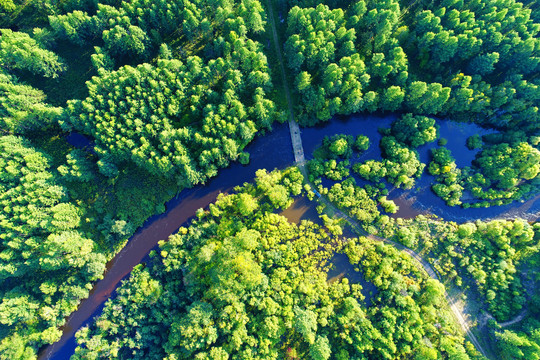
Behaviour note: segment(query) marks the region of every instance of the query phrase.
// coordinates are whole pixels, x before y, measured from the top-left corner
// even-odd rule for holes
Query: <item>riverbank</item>
[[[126,246],[108,265],[108,269],[101,281],[96,284],[89,298],[81,303],[79,310],[72,314],[64,327],[65,331],[61,341],[50,346],[40,355],[40,359],[67,359],[75,347],[74,335],[77,330],[89,322],[91,318],[99,314],[104,302],[113,295],[121,280],[127,276],[135,265],[139,264],[156,245],[159,240],[165,239],[193,216],[198,208],[205,207],[212,202],[219,193],[229,191],[235,186],[251,180],[256,170],[260,168],[272,169],[290,167],[295,161],[295,150],[291,139],[296,136],[300,138],[305,152],[305,157],[309,160],[313,151],[321,142],[324,137],[340,133],[370,136],[371,146],[359,160],[370,158],[380,159],[379,141],[381,136],[377,129],[382,126],[387,127],[396,118],[395,114],[384,117],[372,115],[353,115],[346,119],[339,119],[317,127],[299,129],[297,134],[286,124],[277,124],[272,132],[258,138],[245,149],[251,154],[250,164],[246,166],[235,164],[228,168],[221,170],[217,177],[209,181],[206,185],[183,191],[166,205],[167,210],[164,214],[151,217],[146,223],[130,240]],[[419,214],[431,214],[449,221],[463,222],[475,220],[488,220],[498,218],[517,218],[536,219],[540,210],[540,196],[523,203],[517,203],[485,209],[464,209],[457,207],[450,207],[432,193],[429,187],[419,185],[409,191],[395,189],[391,192],[389,198],[394,200],[401,208],[395,216],[411,218]],[[421,184],[430,175],[424,174],[418,183]],[[427,154],[428,148],[421,150]],[[453,128],[448,126],[449,132]]]

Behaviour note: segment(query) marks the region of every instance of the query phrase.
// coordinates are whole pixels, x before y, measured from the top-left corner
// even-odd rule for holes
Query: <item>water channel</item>
[[[425,171],[421,178],[416,181],[416,185],[412,190],[393,189],[387,198],[395,201],[400,208],[394,217],[412,218],[420,214],[432,214],[450,221],[461,222],[501,218],[508,219],[523,218],[529,221],[536,221],[540,216],[540,200],[539,196],[524,202],[516,202],[506,205],[487,208],[471,208],[451,207],[433,193],[430,188],[435,179]],[[379,143],[382,136],[377,129],[383,127],[388,128],[393,121],[397,119],[397,115],[379,116],[354,115],[347,117],[336,117],[325,125],[302,129],[302,138],[306,159],[312,159],[312,153],[321,143],[323,137],[337,134],[358,135],[362,134],[370,137],[370,147],[359,158],[354,160],[360,162],[370,159],[381,160],[381,153]],[[495,132],[491,130],[486,130],[474,124],[460,123],[444,120],[438,120],[440,138],[441,136],[449,141],[445,146],[450,150],[459,168],[470,166],[475,157],[478,150],[469,150],[466,146],[466,141],[469,136],[476,134],[483,135]],[[430,150],[438,146],[436,141],[422,146],[417,149],[422,163],[428,164],[430,160]],[[358,180],[359,186],[366,181]]]
[[[107,270],[102,280],[96,283],[88,298],[82,301],[77,311],[70,316],[62,329],[63,333],[61,340],[45,348],[40,354],[39,359],[63,360],[68,358],[73,354],[76,344],[74,335],[76,331],[87,324],[96,316],[100,314],[106,300],[114,296],[114,291],[123,279],[128,276],[134,266],[144,261],[150,251],[156,247],[159,240],[165,239],[193,217],[197,209],[206,207],[213,202],[219,193],[230,191],[236,186],[252,180],[257,169],[264,168],[270,171],[276,168],[281,169],[294,164],[291,140],[287,124],[276,124],[272,132],[258,138],[245,149],[251,154],[249,165],[243,166],[237,163],[220,171],[218,176],[210,180],[207,184],[183,191],[166,204],[166,212],[149,218],[145,223],[132,237],[127,244],[107,265]],[[538,219],[540,212],[540,199],[537,197],[524,203],[515,202],[508,205],[484,209],[465,209],[448,206],[430,191],[429,184],[433,179],[425,173],[416,187],[409,191],[394,189],[389,196],[401,207],[396,216],[409,218],[421,214],[432,214],[447,220],[461,222],[478,219],[507,218],[522,217],[532,221]],[[354,115],[346,118],[337,118],[321,126],[302,129],[302,139],[306,157],[310,160],[311,153],[321,142],[324,137],[336,134],[365,135],[371,139],[371,146],[357,161],[381,158],[379,143],[381,136],[377,131],[379,127],[388,127],[397,116]],[[485,134],[490,132],[471,124],[458,124],[446,121],[440,121],[440,134],[448,140],[447,147],[451,150],[459,167],[469,166],[476,153],[467,149],[465,143],[468,136],[478,133]],[[309,202],[297,202],[283,214],[296,223],[301,219],[312,219],[315,215],[313,202]],[[437,144],[429,144],[419,148],[420,160],[426,164],[429,160],[429,149]],[[336,276],[345,273],[350,276],[348,269],[337,270]]]

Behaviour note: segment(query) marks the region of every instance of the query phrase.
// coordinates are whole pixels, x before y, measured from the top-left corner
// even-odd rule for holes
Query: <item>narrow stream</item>
[[[135,265],[141,263],[151,250],[156,247],[159,240],[165,239],[194,216],[197,209],[206,207],[222,192],[227,192],[236,186],[252,180],[257,169],[264,168],[270,171],[276,168],[284,168],[294,163],[291,140],[287,124],[277,124],[272,132],[258,138],[245,149],[251,154],[250,165],[244,166],[237,163],[220,171],[218,176],[207,183],[184,191],[166,204],[167,212],[149,218],[143,227],[136,232],[126,245],[107,265],[107,270],[102,280],[96,283],[88,298],[82,301],[77,311],[70,316],[62,329],[63,333],[62,337],[58,342],[47,347],[40,353],[39,359],[67,360],[73,353],[76,346],[74,335],[76,331],[87,324],[96,316],[100,314],[106,300],[114,296],[114,291],[120,283],[131,271]],[[420,214],[432,214],[448,220],[460,222],[481,219],[522,217],[530,220],[538,219],[540,212],[540,196],[523,203],[515,202],[508,205],[483,209],[465,209],[448,206],[431,192],[429,185],[432,180],[428,175],[423,175],[414,189],[407,191],[395,189],[389,195],[400,207],[398,216],[410,218]],[[377,131],[379,127],[388,127],[398,116],[353,115],[346,118],[338,117],[324,125],[301,130],[304,149],[308,159],[324,137],[336,134],[365,135],[371,139],[370,147],[359,159],[381,159],[379,144],[381,136]],[[468,150],[464,145],[468,136],[478,133],[484,134],[489,132],[471,124],[458,124],[446,121],[439,121],[441,136],[449,140],[447,145],[456,159],[459,167],[468,166],[475,156],[475,151]],[[298,221],[304,218],[308,219],[314,217],[313,208],[300,201],[291,207],[285,215],[293,221]],[[426,163],[429,159],[429,149],[437,145],[433,143],[419,148],[421,161]]]

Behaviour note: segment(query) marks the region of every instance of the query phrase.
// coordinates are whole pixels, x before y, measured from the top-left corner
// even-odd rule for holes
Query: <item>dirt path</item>
[[[293,104],[290,93],[286,76],[286,73],[279,40],[274,16],[272,0],[267,0],[268,12],[268,21],[271,23],[273,40],[276,54],[277,54],[279,63],[281,76],[284,90],[288,106],[289,118],[289,126],[295,160],[295,164],[304,164],[305,159],[299,127],[294,118],[294,113]]]
[[[440,275],[421,255],[409,248],[408,248],[401,244],[388,239],[369,234],[352,218],[335,207],[330,201],[323,197],[319,198],[327,206],[331,207],[337,216],[344,218],[353,228],[356,232],[372,239],[383,242],[392,246],[401,251],[405,252],[415,260],[431,278],[441,281]],[[471,331],[466,319],[466,315],[458,308],[453,298],[451,298],[445,290],[445,297],[450,307],[461,327],[471,342],[475,347],[484,357],[488,358],[487,353],[480,344],[476,337]]]
[[[500,323],[497,324],[503,328],[508,327],[521,321],[524,319],[528,312],[528,310],[529,309],[525,308],[520,312],[522,313],[518,314],[514,319],[504,322]],[[493,318],[491,315],[489,316]]]
[[[512,319],[505,322],[497,322],[498,324],[501,328],[505,328],[515,324],[523,320],[528,314],[528,309],[525,305],[524,307],[518,315],[517,315]],[[488,319],[489,320],[493,320],[497,321],[494,316],[488,313],[485,315],[485,319],[481,325],[481,327],[483,327],[487,326]]]

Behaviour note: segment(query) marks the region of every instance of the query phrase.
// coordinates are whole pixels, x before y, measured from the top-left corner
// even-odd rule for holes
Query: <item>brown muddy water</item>
[[[60,341],[43,349],[40,353],[39,359],[64,360],[72,355],[76,346],[74,335],[76,331],[87,324],[96,316],[100,314],[106,300],[114,296],[114,291],[135,266],[144,261],[150,251],[157,246],[158,241],[165,239],[193,217],[199,208],[204,208],[214,201],[218,193],[231,191],[233,187],[252,180],[257,169],[264,168],[271,170],[292,165],[294,161],[291,141],[287,124],[276,125],[272,132],[257,139],[245,149],[251,154],[251,160],[248,166],[236,164],[220,171],[219,175],[206,184],[184,191],[166,204],[167,211],[163,214],[151,217],[136,233],[127,244],[107,265],[107,270],[102,280],[96,283],[88,298],[82,301],[77,311],[70,316],[62,329],[63,333]],[[465,209],[447,206],[443,201],[431,192],[429,185],[433,179],[424,174],[414,189],[407,191],[396,189],[389,194],[389,198],[395,201],[401,207],[396,215],[405,218],[411,218],[419,214],[429,214],[460,223],[479,219],[484,220],[498,218],[513,218],[522,217],[532,222],[540,217],[540,195],[523,203],[517,202],[505,206],[477,209]],[[370,148],[359,157],[358,161],[381,158],[379,143],[381,136],[376,129],[380,127],[388,127],[397,116],[354,115],[347,117],[338,117],[323,125],[310,128],[302,129],[302,139],[305,152],[309,161],[312,152],[322,141],[323,137],[336,134],[367,135],[370,139]],[[458,124],[446,121],[439,121],[441,136],[449,140],[446,146],[451,150],[459,167],[468,166],[477,152],[468,150],[465,145],[467,137],[474,134],[485,134],[490,132],[472,124]],[[345,255],[336,254],[335,269],[329,273],[329,279],[346,276],[351,281],[358,281],[366,290],[366,305],[369,301],[368,294],[374,290],[363,279],[360,273],[356,273]],[[315,209],[306,198],[300,198],[289,208],[283,214],[293,222],[318,219]],[[420,160],[426,164],[429,160],[429,150],[437,145],[433,143],[419,147]]]
[[[362,272],[357,271],[355,266],[351,264],[347,255],[336,252],[330,260],[331,267],[327,275],[327,281],[330,282],[338,281],[344,278],[348,279],[349,283],[354,284],[360,284],[362,287],[362,293],[365,297],[364,302],[366,306],[370,306],[372,302],[372,298],[377,294],[377,289],[375,285],[365,280]],[[301,197],[296,199],[290,207],[280,213],[280,215],[284,216],[292,223],[298,224],[303,220],[307,220],[322,225],[322,222],[316,210],[317,201],[311,201],[305,197]],[[356,237],[347,226],[344,230],[343,237]]]
[[[316,208],[317,203],[315,201],[311,201],[306,197],[298,197],[290,207],[280,213],[280,215],[284,216],[292,223],[299,224],[303,220],[308,220],[318,224],[322,223],[317,213]]]
[[[237,163],[226,169],[222,169],[217,176],[204,185],[182,191],[177,197],[169,201],[166,205],[166,213],[149,218],[143,227],[136,232],[121,251],[108,263],[103,279],[96,283],[90,293],[89,297],[81,302],[77,310],[69,317],[62,328],[63,334],[59,341],[43,349],[40,353],[38,359],[62,360],[67,359],[73,354],[76,344],[74,336],[77,330],[84,326],[96,316],[100,314],[106,300],[113,296],[113,292],[136,265],[142,262],[152,249],[156,248],[159,241],[166,239],[174,233],[194,215],[199,208],[204,208],[214,201],[219,193],[225,193],[230,191],[236,186],[250,181],[254,178],[256,170],[265,168],[270,171],[276,168],[284,168],[293,164],[292,146],[287,125],[281,124],[274,127],[273,131],[265,136],[258,138],[246,148],[250,155],[250,165],[244,166]]]

